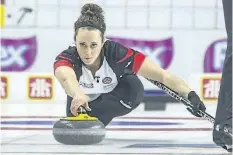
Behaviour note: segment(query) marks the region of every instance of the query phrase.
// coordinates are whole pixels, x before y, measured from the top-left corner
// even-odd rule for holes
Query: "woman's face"
[[[92,65],[96,60],[100,54],[102,47],[103,43],[102,41],[101,32],[98,30],[92,29],[94,30],[89,30],[86,28],[79,28],[78,32],[76,36],[76,43],[77,51],[82,61],[87,65]]]

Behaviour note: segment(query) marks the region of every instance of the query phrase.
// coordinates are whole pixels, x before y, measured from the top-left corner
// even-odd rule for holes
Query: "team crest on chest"
[[[112,78],[110,77],[105,77],[102,81],[102,83],[106,84],[110,84],[112,82]]]

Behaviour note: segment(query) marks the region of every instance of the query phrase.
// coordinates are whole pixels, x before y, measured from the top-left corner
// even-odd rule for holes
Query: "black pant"
[[[113,118],[125,115],[129,113],[137,107],[143,101],[144,95],[144,89],[143,85],[138,77],[134,75],[125,75],[119,82],[115,89],[109,93],[103,94],[95,100],[91,102],[89,102],[89,107],[93,110],[90,112],[86,112],[89,114],[88,115],[96,117],[102,122],[105,126],[109,124]],[[67,106],[66,110],[67,116],[73,116],[70,110],[70,106],[71,104],[72,98],[68,96],[67,101]]]
[[[227,49],[224,64],[222,75],[220,90],[218,99],[218,103],[217,107],[214,127],[213,134],[213,140],[216,144],[221,146],[224,145],[232,145],[232,138],[228,136],[226,136],[223,132],[215,130],[215,126],[219,125],[225,127],[223,126],[227,126],[232,127],[232,0],[224,0],[222,1],[223,5],[224,17],[225,21],[227,36]]]

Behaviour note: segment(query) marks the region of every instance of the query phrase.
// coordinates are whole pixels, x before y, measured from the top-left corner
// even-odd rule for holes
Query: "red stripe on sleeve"
[[[145,58],[145,55],[141,53],[137,53],[134,57],[134,62],[132,70],[133,72],[137,73],[141,66]]]
[[[127,54],[120,60],[116,63],[119,63],[124,62],[126,59],[133,55],[133,53],[132,49],[128,48]]]
[[[58,57],[65,60],[72,61],[72,60],[66,57],[62,56],[62,53],[60,53]]]
[[[56,62],[54,66],[54,72],[58,67],[63,66],[67,66],[73,68],[73,66],[69,61],[65,60],[60,60]]]

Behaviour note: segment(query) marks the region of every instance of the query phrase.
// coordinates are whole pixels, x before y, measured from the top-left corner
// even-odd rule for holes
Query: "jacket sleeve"
[[[69,48],[63,51],[55,58],[54,67],[54,72],[58,67],[63,66],[67,66],[73,68],[73,66],[75,63],[77,58],[77,54],[76,49],[77,48],[73,47],[70,46]]]
[[[129,70],[133,72],[133,73],[137,73],[141,66],[146,56],[142,53],[131,48],[127,47],[115,42],[112,42],[112,52],[111,56],[113,61],[116,66],[117,69],[122,71],[125,70]]]

